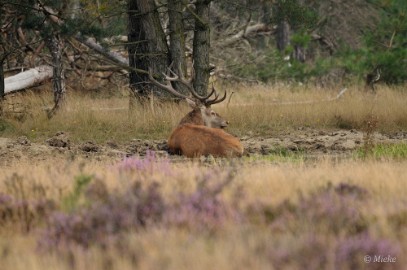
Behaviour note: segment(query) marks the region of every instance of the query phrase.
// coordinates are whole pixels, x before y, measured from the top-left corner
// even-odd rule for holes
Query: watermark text
[[[396,257],[389,255],[368,255],[364,256],[364,262],[367,263],[396,263],[397,259]]]

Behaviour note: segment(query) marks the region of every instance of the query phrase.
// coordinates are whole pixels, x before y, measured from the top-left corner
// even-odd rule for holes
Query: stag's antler
[[[165,83],[161,83],[156,80],[153,75],[151,69],[149,69],[149,80],[155,85],[167,91],[180,98],[190,99],[191,98],[187,96],[182,94],[174,89],[171,83],[172,80],[166,79],[171,77],[167,76],[169,75],[163,74],[165,77]]]
[[[208,106],[219,103],[225,100],[226,98],[226,96],[227,94],[225,90],[223,97],[220,99],[218,99],[218,94],[217,94],[215,89],[212,83],[212,89],[211,93],[208,97],[208,98],[214,93],[215,93],[215,97],[211,100],[207,99],[205,102],[205,105]]]
[[[224,96],[220,99],[215,89],[212,84],[212,91],[208,95],[204,96],[199,95],[195,90],[193,86],[194,68],[192,67],[191,71],[191,75],[190,79],[186,79],[183,74],[181,68],[179,68],[180,76],[179,76],[170,68],[172,65],[168,69],[167,74],[163,73],[164,77],[165,83],[161,83],[156,80],[153,75],[151,69],[149,69],[149,78],[152,83],[157,86],[171,93],[180,98],[190,99],[194,98],[200,102],[207,107],[211,106],[213,104],[220,103],[226,99],[226,90]],[[184,95],[175,90],[170,82],[178,82],[185,86],[189,91],[193,97]],[[213,99],[209,99],[212,95],[216,95]]]

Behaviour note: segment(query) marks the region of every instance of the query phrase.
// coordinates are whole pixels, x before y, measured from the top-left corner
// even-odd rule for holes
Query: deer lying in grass
[[[217,157],[240,157],[243,153],[243,147],[239,139],[222,130],[227,127],[228,122],[211,109],[211,105],[222,102],[226,99],[226,91],[223,97],[219,99],[218,95],[213,87],[211,92],[206,96],[199,95],[194,89],[192,85],[192,80],[187,80],[181,75],[180,77],[170,70],[168,71],[173,75],[165,74],[165,83],[161,83],[155,80],[150,71],[149,75],[150,81],[157,86],[185,100],[194,109],[181,119],[180,123],[173,131],[168,141],[170,153],[175,154],[184,155],[188,157],[195,157],[211,155]],[[172,86],[171,82],[177,82],[183,85],[188,89],[192,96],[186,96],[176,91]]]

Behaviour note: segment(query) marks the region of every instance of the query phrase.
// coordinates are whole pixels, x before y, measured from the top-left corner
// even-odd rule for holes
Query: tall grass
[[[407,129],[407,107],[405,103],[407,92],[401,88],[379,87],[377,96],[365,93],[355,87],[350,87],[342,98],[333,102],[318,102],[311,104],[301,104],[281,105],[277,103],[297,101],[322,100],[335,96],[340,89],[317,89],[305,86],[301,87],[273,86],[239,86],[220,86],[218,91],[234,92],[230,102],[226,101],[221,104],[215,105],[214,109],[231,122],[229,129],[232,133],[241,136],[249,134],[269,135],[284,131],[301,127],[358,129],[362,128],[367,117],[374,115],[378,121],[377,130],[384,132],[391,132]],[[51,104],[51,97],[50,93],[38,94],[27,93],[8,98],[7,102],[24,104],[26,109],[22,112],[23,116],[16,120],[12,116],[2,120],[0,127],[0,136],[10,136],[14,137],[24,135],[33,140],[43,140],[59,131],[64,131],[68,133],[73,141],[86,140],[94,140],[98,142],[113,140],[120,142],[138,138],[162,139],[166,138],[179,121],[189,110],[187,104],[158,103],[141,105],[137,104],[131,112],[127,111],[128,103],[128,97],[94,98],[81,94],[70,94],[65,109],[61,111],[51,120],[47,120],[43,104]]]
[[[250,130],[254,132],[267,134],[271,132],[300,127],[359,129],[363,128],[365,119],[373,114],[378,118],[378,131],[389,132],[407,128],[407,111],[404,103],[407,97],[407,93],[394,88],[381,87],[376,97],[355,87],[350,87],[341,99],[331,102],[318,102],[310,104],[300,104],[278,105],[278,103],[324,100],[331,97],[335,97],[340,89],[317,89],[304,87],[292,88],[276,88],[260,87],[254,90],[240,86],[236,91],[229,106],[229,110],[221,109],[232,122],[232,128],[243,134]]]
[[[115,164],[64,162],[52,159],[34,166],[27,163],[14,164],[0,171],[0,244],[2,269],[172,269],[371,269],[401,269],[405,262],[403,255],[407,249],[406,227],[407,221],[405,195],[407,191],[406,162],[348,161],[334,164],[325,159],[313,163],[249,164],[231,164],[226,167],[207,167],[195,162],[172,164],[151,156],[146,159],[134,158]],[[366,264],[363,260],[365,255],[396,256],[397,264]],[[65,208],[66,198],[71,198],[75,197],[74,207]],[[30,229],[26,231],[26,217],[37,217],[32,220]],[[19,215],[26,204],[28,216]],[[80,176],[92,176],[86,182]],[[53,203],[37,204],[45,200]],[[15,184],[17,177],[20,184]]]

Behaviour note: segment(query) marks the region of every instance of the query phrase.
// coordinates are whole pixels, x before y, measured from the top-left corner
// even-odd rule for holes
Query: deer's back
[[[172,153],[181,154],[190,157],[195,157],[203,155],[212,155],[216,157],[235,157],[242,156],[243,152],[243,147],[238,138],[235,137],[221,129],[206,127],[206,126],[191,124],[184,124],[178,126],[172,133],[169,139],[168,144],[169,148]]]

